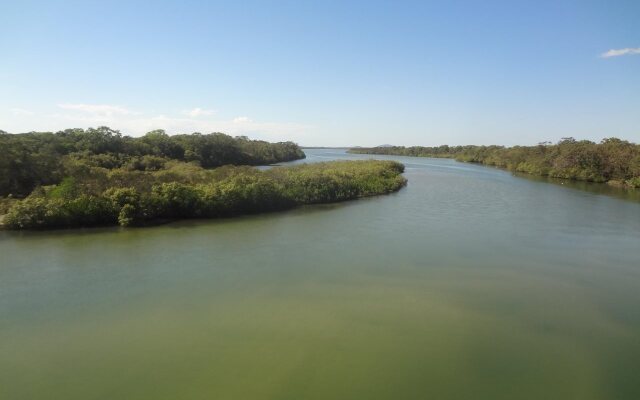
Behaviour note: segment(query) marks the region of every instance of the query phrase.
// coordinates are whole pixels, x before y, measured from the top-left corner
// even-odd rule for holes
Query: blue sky
[[[136,136],[153,129],[166,129],[169,133],[218,131],[270,140],[293,140],[304,145],[346,145],[533,144],[567,136],[595,140],[615,136],[640,143],[640,0],[520,1],[280,1],[221,2],[171,1],[20,1],[4,1],[0,15],[0,129],[13,132],[107,125]]]

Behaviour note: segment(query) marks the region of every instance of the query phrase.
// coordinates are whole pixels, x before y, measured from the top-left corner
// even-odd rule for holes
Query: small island
[[[306,156],[297,145],[291,142],[271,143],[217,133],[168,136],[164,131],[153,131],[139,138],[132,138],[106,127],[85,130],[77,129],[54,133],[0,134],[0,144],[7,155],[0,166],[0,185],[2,224],[9,229],[31,229],[119,225],[124,226],[143,225],[159,221],[189,218],[212,218],[289,209],[300,205],[335,202],[394,192],[406,185],[403,164],[391,161],[338,161],[290,166],[260,170],[251,166],[301,159]]]

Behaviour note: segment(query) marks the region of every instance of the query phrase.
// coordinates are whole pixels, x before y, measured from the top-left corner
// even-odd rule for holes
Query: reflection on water
[[[617,187],[602,183],[595,183],[580,181],[574,181],[570,180],[536,176],[520,173],[516,173],[515,176],[534,181],[548,183],[556,185],[563,186],[567,188],[585,191],[596,194],[600,194],[619,198],[631,201],[636,201],[640,202],[640,189],[634,189],[621,187]]]
[[[338,204],[305,207],[286,212],[214,221],[189,221],[139,229],[116,228],[43,232],[0,232],[0,399],[165,399],[188,398],[245,399],[465,399],[635,399],[640,397],[640,311],[640,203],[601,195],[606,186],[585,184],[585,190],[516,177],[505,171],[447,160],[382,157],[400,160],[407,165],[408,187],[391,195]],[[307,163],[339,158],[369,158],[336,150],[307,150]]]

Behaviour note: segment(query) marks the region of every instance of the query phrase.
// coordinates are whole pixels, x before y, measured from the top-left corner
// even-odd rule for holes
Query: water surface
[[[0,399],[636,399],[640,396],[640,202],[601,194],[603,186],[593,185],[584,190],[512,176],[509,172],[449,160],[376,156],[405,162],[409,186],[395,194],[338,204],[306,207],[287,212],[213,221],[189,221],[148,228],[116,228],[41,232],[0,232]],[[308,162],[369,157],[336,150],[307,150]]]

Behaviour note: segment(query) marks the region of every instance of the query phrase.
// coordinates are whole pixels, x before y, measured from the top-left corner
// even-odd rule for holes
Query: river
[[[376,156],[405,162],[409,186],[394,194],[337,204],[303,207],[295,210],[233,219],[179,222],[147,228],[109,228],[38,232],[0,232],[0,399],[297,399],[639,399],[640,390],[640,201],[603,194],[603,184],[579,188],[517,177],[505,171],[443,159]],[[314,149],[303,162],[371,158],[338,150]]]

